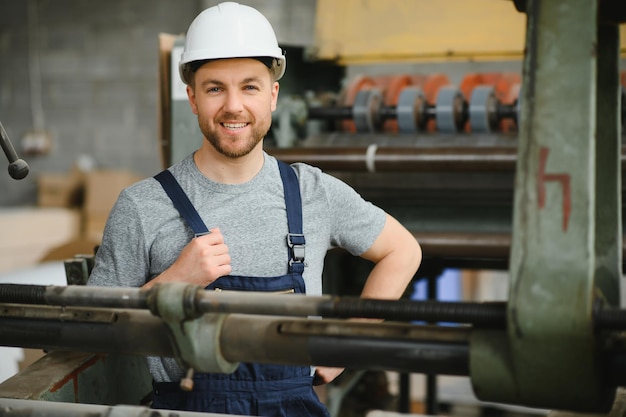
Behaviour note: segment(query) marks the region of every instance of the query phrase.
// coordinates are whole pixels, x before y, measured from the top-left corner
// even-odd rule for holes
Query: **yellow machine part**
[[[315,44],[313,54],[316,59],[335,61],[343,65],[401,62],[425,62],[467,60],[514,60],[522,58],[525,41],[526,15],[517,11],[512,1],[482,0],[317,0]],[[626,25],[621,25],[622,55],[626,55]]]

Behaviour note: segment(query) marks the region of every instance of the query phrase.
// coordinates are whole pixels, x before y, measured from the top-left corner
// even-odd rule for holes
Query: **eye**
[[[254,90],[258,91],[259,89],[259,87],[255,85],[246,85],[245,87],[244,85],[244,90],[249,91],[254,91]]]
[[[215,86],[211,87],[207,87],[206,92],[210,94],[213,94],[218,93],[222,90],[220,89],[222,88]]]

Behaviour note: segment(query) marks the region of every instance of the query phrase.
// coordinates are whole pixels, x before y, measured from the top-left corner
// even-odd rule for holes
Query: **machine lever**
[[[0,122],[0,144],[9,162],[8,170],[11,177],[17,180],[25,178],[28,174],[29,170],[29,166],[24,160],[19,158],[4,128]]]

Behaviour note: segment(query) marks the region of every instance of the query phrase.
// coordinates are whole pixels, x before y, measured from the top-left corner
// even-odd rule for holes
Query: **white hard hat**
[[[233,2],[224,2],[203,11],[193,20],[187,32],[184,49],[179,65],[180,77],[184,83],[190,84],[191,66],[193,62],[213,59],[251,57],[262,58],[270,58],[269,66],[274,74],[275,80],[281,79],[285,71],[286,61],[282,50],[278,45],[277,39],[270,23],[260,12],[251,7]]]

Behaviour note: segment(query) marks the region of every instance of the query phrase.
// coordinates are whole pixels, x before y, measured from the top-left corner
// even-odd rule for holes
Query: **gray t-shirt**
[[[258,174],[247,183],[230,185],[213,182],[200,173],[191,155],[169,168],[209,229],[219,227],[223,235],[231,257],[232,275],[266,277],[287,274],[288,251],[286,237],[288,231],[283,188],[276,159],[266,153],[264,165]],[[193,236],[192,230],[181,217],[159,183],[153,178],[147,178],[123,190],[109,216],[102,240],[88,284],[98,286],[139,287],[169,268]],[[379,235],[385,223],[385,212],[365,200],[348,185],[312,166],[298,163],[292,165],[298,176],[302,196],[303,230],[306,239],[304,280],[307,294],[318,295],[322,293],[322,274],[324,258],[328,249],[340,246],[356,256],[365,252]],[[149,358],[149,365],[155,381],[177,381],[184,373],[171,358]]]

